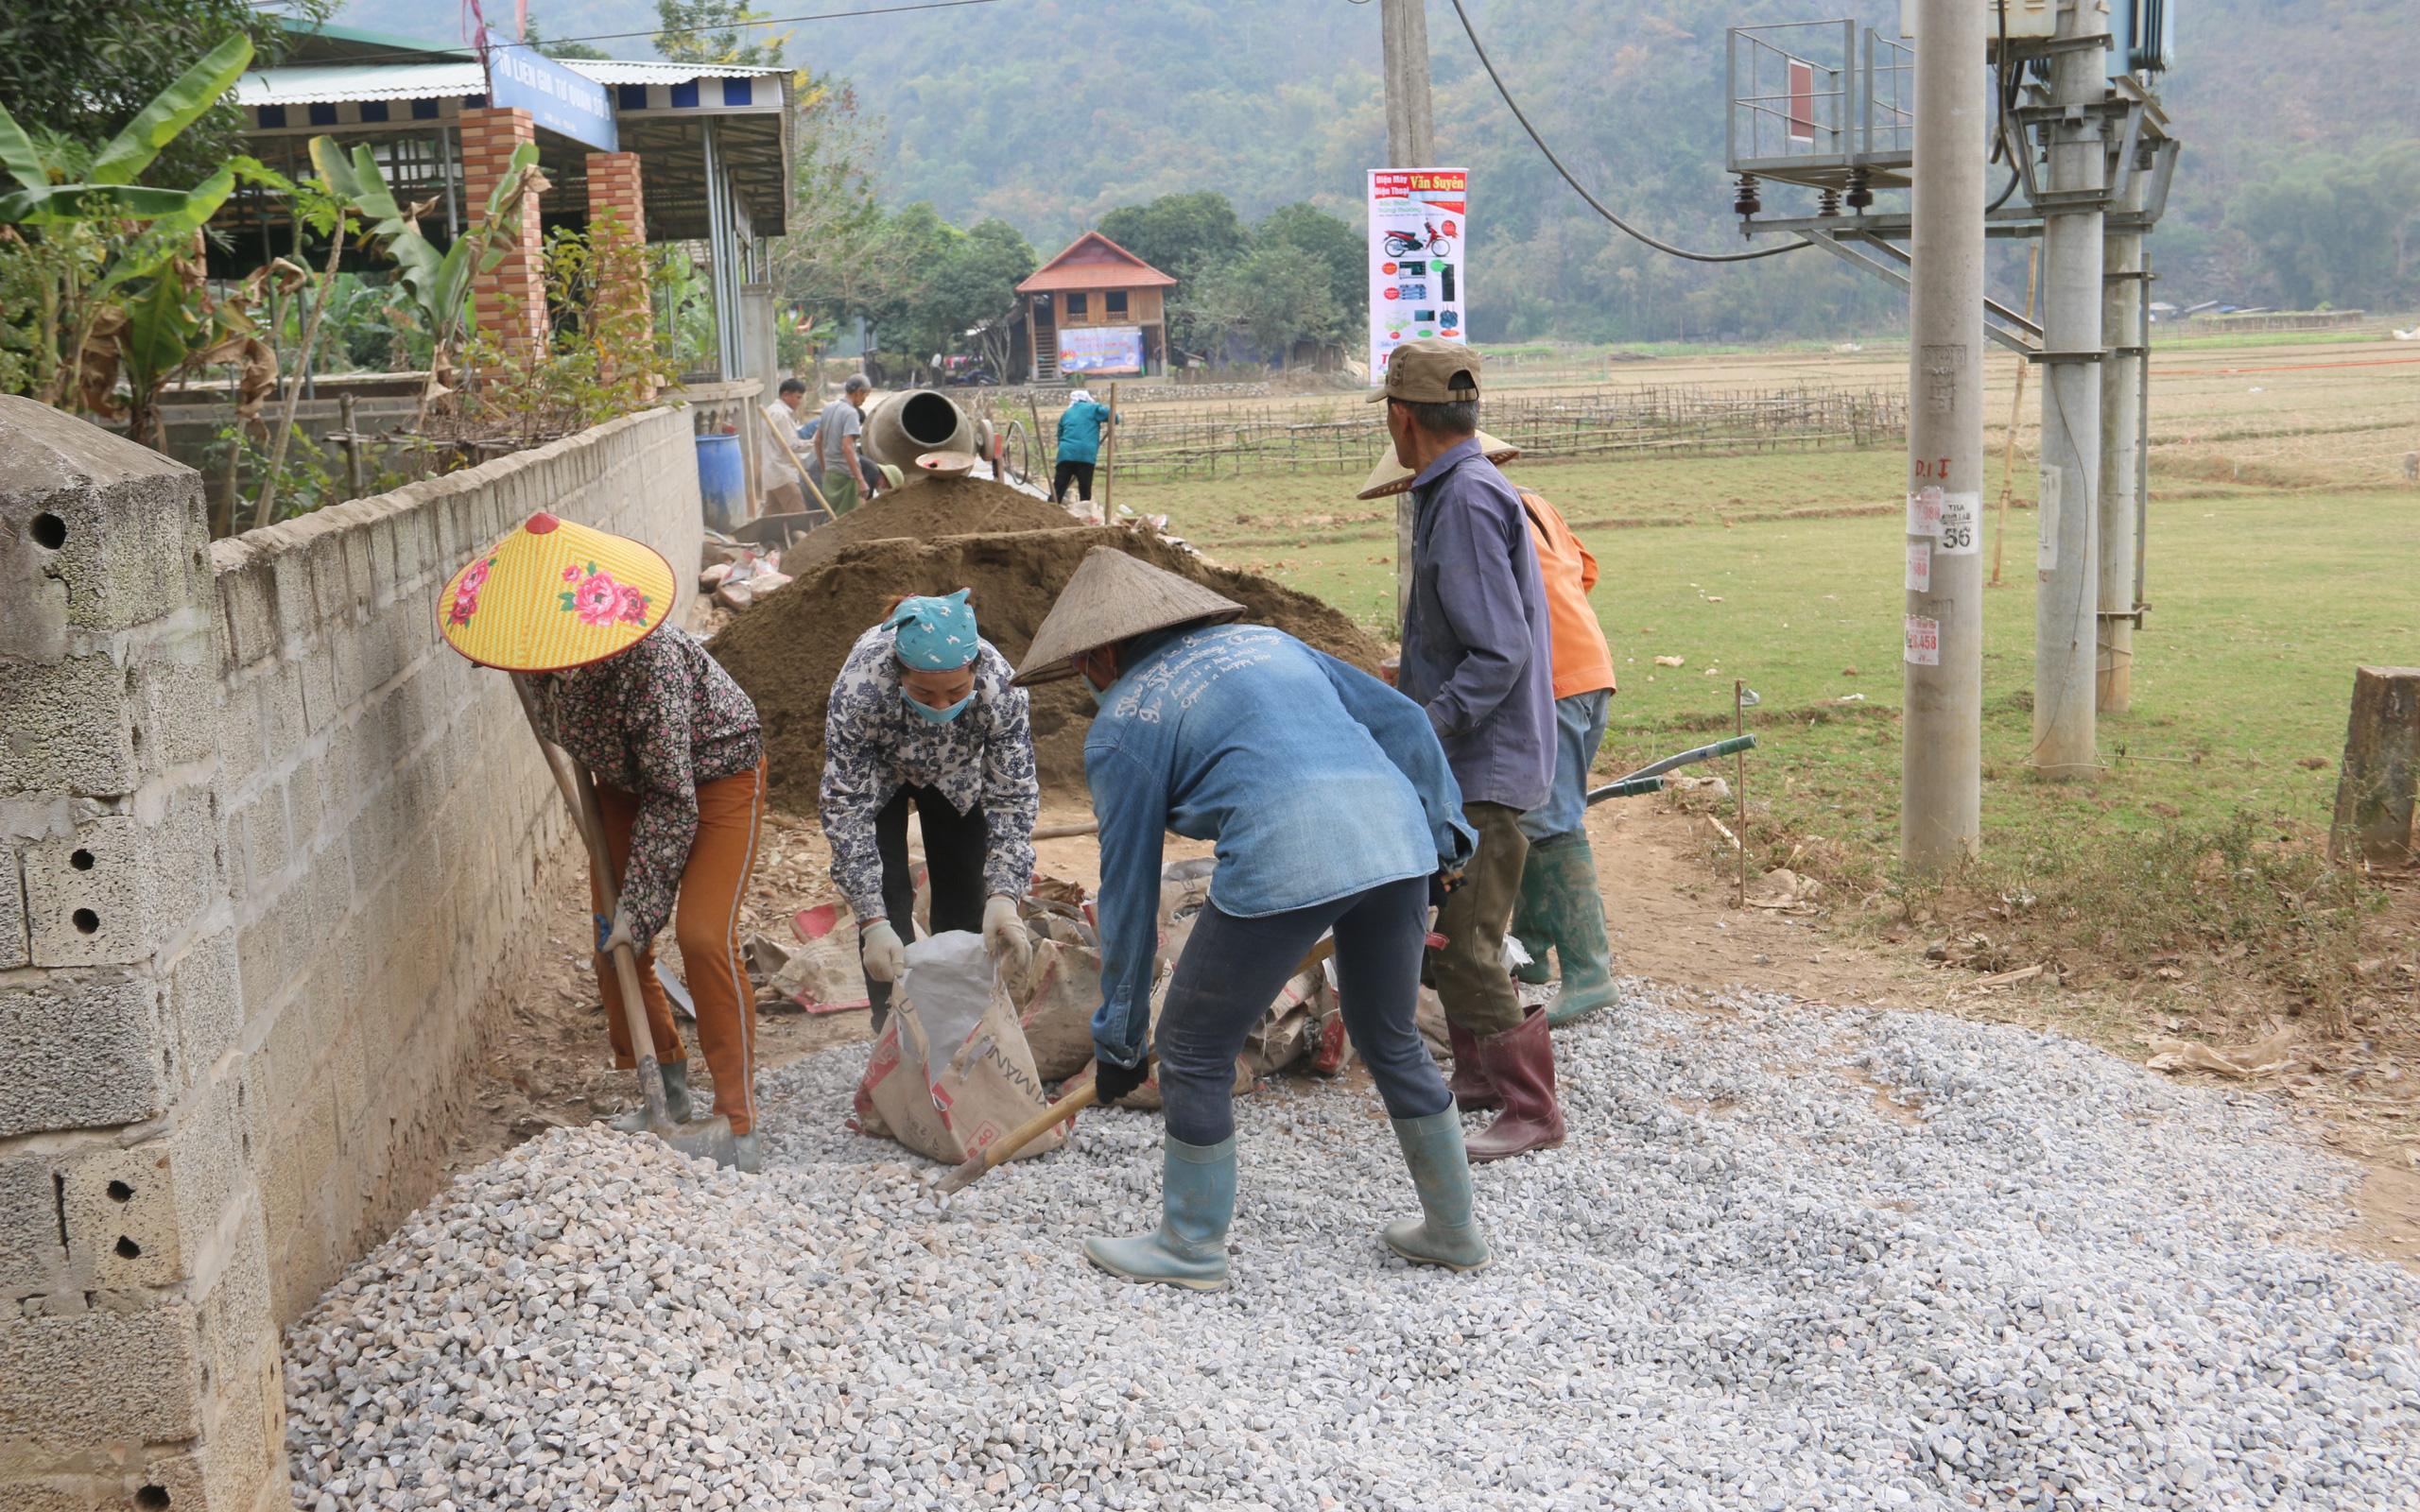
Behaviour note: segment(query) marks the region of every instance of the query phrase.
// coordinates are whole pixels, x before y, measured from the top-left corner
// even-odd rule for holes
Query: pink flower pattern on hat
[[[479,594],[489,576],[495,558],[491,558],[474,561],[462,574],[457,583],[448,610],[448,623],[458,626],[467,624],[477,610]]]
[[[566,567],[563,581],[572,585],[559,593],[559,608],[565,612],[576,613],[584,626],[608,627],[617,623],[644,625],[652,600],[634,586],[617,582],[609,573],[598,570],[594,563],[587,563],[584,572],[580,566]]]

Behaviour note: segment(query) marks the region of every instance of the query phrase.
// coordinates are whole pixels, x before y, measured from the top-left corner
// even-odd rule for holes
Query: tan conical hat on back
[[[1416,473],[1400,464],[1391,448],[1381,456],[1357,498],[1367,500],[1401,493],[1409,488]],[[1520,453],[1517,447],[1494,438],[1482,430],[1474,434],[1488,460],[1500,465],[1518,456]]]
[[[1233,621],[1247,612],[1245,607],[1181,576],[1153,566],[1113,546],[1101,545],[1089,550],[1040,626],[1013,682],[1027,687],[1073,676],[1068,661],[1080,653],[1150,631],[1190,623]]]

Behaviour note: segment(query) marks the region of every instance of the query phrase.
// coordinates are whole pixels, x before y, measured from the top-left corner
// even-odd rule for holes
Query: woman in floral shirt
[[[1015,906],[1030,885],[1039,790],[1026,693],[1011,684],[1012,668],[977,631],[967,590],[943,597],[908,597],[857,641],[835,682],[828,710],[820,815],[833,851],[831,874],[859,919],[861,953],[877,1030],[886,1020],[891,986],[905,969],[904,944],[914,937],[913,882],[906,850],[908,808],[918,812],[932,891],[930,920],[934,932],[980,930],[995,954],[1022,964],[1028,943]]]
[[[759,1143],[753,1131],[752,994],[738,950],[737,910],[753,864],[766,788],[759,719],[751,700],[693,638],[666,623],[678,598],[670,564],[646,544],[540,512],[455,574],[440,597],[439,631],[453,648],[473,662],[520,678],[542,734],[589,770],[619,888],[613,919],[600,917],[609,879],[592,877],[602,988],[612,1046],[621,1067],[635,1067],[615,971],[603,963],[623,943],[635,951],[644,1005],[672,1118],[686,1123],[691,1111],[684,1048],[654,965],[651,940],[673,924],[696,1003],[700,1039],[715,1077],[717,1110],[730,1119],[742,1169],[756,1170]],[[614,1122],[634,1131],[645,1126],[641,1113]]]
[[[621,872],[618,907],[602,928],[601,954],[627,939],[639,952],[638,975],[673,1118],[685,1121],[689,1113],[684,1048],[654,966],[652,940],[670,922],[695,1002],[699,1037],[715,1079],[717,1111],[729,1117],[745,1169],[755,1169],[758,1143],[753,1131],[752,993],[740,950],[738,911],[755,858],[766,792],[762,737],[754,704],[695,638],[667,624],[620,653],[582,667],[534,676],[533,688],[544,733],[590,769],[613,862]],[[599,972],[617,1064],[634,1064],[624,1032],[615,973]],[[592,878],[592,895],[601,908],[602,890]]]

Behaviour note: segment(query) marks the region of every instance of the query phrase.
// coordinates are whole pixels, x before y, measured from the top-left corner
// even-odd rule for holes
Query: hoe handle
[[[510,677],[526,716],[586,846],[606,918],[612,918],[618,903],[618,886],[589,773],[546,739],[538,717],[534,697],[521,676]],[[636,1062],[643,1100],[651,1125],[670,1123],[661,1069],[653,1053],[651,1031],[647,1023],[634,950],[619,945],[610,954],[619,988],[621,1014]]]

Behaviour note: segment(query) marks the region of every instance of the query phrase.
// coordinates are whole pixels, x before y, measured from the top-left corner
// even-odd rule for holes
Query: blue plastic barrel
[[[699,435],[695,438],[704,521],[709,528],[728,532],[745,522],[747,507],[743,456],[739,436],[735,435]]]

